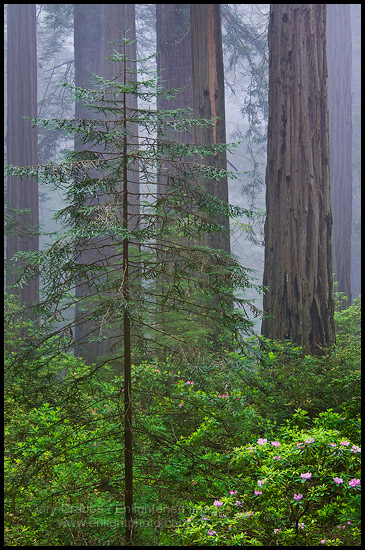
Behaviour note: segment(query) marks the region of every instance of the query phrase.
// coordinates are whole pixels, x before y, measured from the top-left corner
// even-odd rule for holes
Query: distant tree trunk
[[[330,169],[332,209],[334,222],[332,238],[334,279],[338,282],[337,290],[344,293],[348,299],[344,305],[348,306],[351,302],[351,244],[352,222],[352,96],[351,92],[352,56],[350,5],[344,4],[327,4],[327,21],[328,95],[329,123]]]
[[[186,4],[156,4],[157,67],[160,84],[165,90],[173,90],[179,88],[183,88],[174,99],[167,99],[162,96],[157,96],[157,109],[193,108],[192,79],[191,43],[190,24],[190,6]],[[175,132],[168,136],[184,143],[193,143],[194,136],[186,132]]]
[[[331,346],[335,340],[334,322],[333,315],[331,237],[332,220],[330,198],[327,93],[326,84],[327,70],[325,40],[326,22],[326,5],[294,5],[272,4],[270,8],[269,38],[269,102],[268,155],[266,183],[265,263],[263,284],[270,289],[264,296],[264,311],[271,316],[263,319],[262,334],[270,338],[288,339],[303,346],[304,351],[315,354],[321,353],[320,346]]]
[[[7,11],[7,32],[8,36],[7,55],[7,164],[16,166],[37,165],[37,129],[32,127],[30,121],[22,116],[37,117],[37,59],[36,36],[36,4],[8,4]],[[13,176],[7,176],[7,199],[8,213],[12,219],[11,224],[12,228],[11,233],[7,235],[7,259],[11,258],[17,251],[37,251],[39,247],[38,226],[39,222],[38,213],[38,185],[36,180],[29,178],[20,178]],[[8,270],[6,279],[7,287],[11,292],[19,295],[22,304],[30,303],[38,301],[39,281],[37,277],[21,289],[9,289],[17,281],[17,274]],[[28,214],[21,214],[12,213],[10,209],[31,209]]]
[[[195,137],[196,143],[205,145],[219,143],[226,143],[224,86],[224,77],[221,26],[221,13],[220,4],[190,4],[190,11],[192,55],[193,92],[194,113],[196,118],[214,119],[213,126],[202,128],[195,127]],[[229,219],[221,217],[215,221],[224,227],[224,231],[207,235],[201,244],[230,252]],[[206,183],[206,190],[228,203],[228,182],[226,178],[218,181],[210,181]],[[214,154],[204,160],[204,164],[227,170],[226,152]]]
[[[156,4],[156,39],[158,80],[160,88],[167,91],[182,88],[174,98],[168,99],[161,95],[157,95],[156,104],[158,110],[163,110],[183,108],[193,108],[191,50],[190,15],[190,6],[186,4]],[[157,187],[158,197],[169,193],[169,178],[174,176],[174,170],[167,163],[162,163],[163,168],[159,171]],[[186,144],[192,144],[195,138],[193,133],[177,131],[164,127],[164,138]],[[165,275],[159,279],[159,292],[164,295],[168,292],[172,279]],[[165,330],[171,325],[171,321],[166,312],[162,311],[163,315],[160,321]],[[159,261],[163,264],[167,261],[168,255],[160,250],[158,254]]]
[[[74,45],[75,67],[75,85],[80,87],[95,88],[95,81],[92,74],[101,75],[102,60],[103,5],[95,4],[74,4]],[[98,357],[106,352],[111,343],[106,340],[90,342],[90,337],[95,336],[96,325],[94,321],[84,317],[78,306],[76,306],[75,321],[75,355],[83,357],[87,363],[94,362]],[[101,259],[95,244],[95,249],[80,250],[79,263],[86,265]],[[75,105],[75,118],[82,119],[89,119],[96,118],[97,114],[84,106],[79,100]],[[81,298],[89,294],[90,290],[87,285],[80,284],[76,288],[76,298]],[[84,146],[77,138],[75,144],[75,150],[81,151],[86,147],[91,149],[91,145]]]

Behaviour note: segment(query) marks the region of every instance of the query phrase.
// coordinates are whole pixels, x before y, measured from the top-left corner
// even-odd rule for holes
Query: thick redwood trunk
[[[327,72],[325,40],[326,5],[271,5],[269,32],[269,103],[268,158],[266,180],[265,266],[263,284],[270,288],[264,297],[264,311],[271,316],[263,320],[262,333],[271,338],[290,339],[312,353],[321,352],[319,347],[333,344],[335,339],[333,315],[331,237],[332,220],[330,199],[327,95],[326,82]]]

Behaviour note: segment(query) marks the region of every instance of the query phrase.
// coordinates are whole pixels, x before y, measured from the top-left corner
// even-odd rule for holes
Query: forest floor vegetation
[[[225,363],[207,362],[191,365],[170,357],[162,361],[147,361],[133,366],[135,537],[136,545],[213,546],[247,545],[268,546],[360,546],[360,353],[361,298],[357,298],[351,307],[336,313],[337,341],[335,346],[319,357],[305,355],[300,348],[288,342],[271,341],[262,337],[247,338],[246,355],[226,351]],[[30,343],[38,331],[12,296],[6,296],[5,306],[5,546],[115,546],[124,544],[124,445],[120,419],[123,414],[123,377],[116,376],[111,366],[98,369],[69,354],[58,352],[56,341],[48,340],[34,349]]]

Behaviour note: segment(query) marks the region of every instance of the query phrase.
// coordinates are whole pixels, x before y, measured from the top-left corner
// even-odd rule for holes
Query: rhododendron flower
[[[354,487],[361,484],[360,479],[356,479],[354,478],[349,481],[349,485],[352,487]]]
[[[314,442],[314,439],[306,439],[305,442],[306,444],[310,444]]]
[[[230,495],[234,495],[237,494],[237,490],[231,490],[229,493]]]
[[[223,505],[223,502],[219,500],[215,500],[214,502],[214,506],[219,507]]]
[[[327,539],[321,539],[320,544],[325,544]]]
[[[276,528],[278,529],[274,529],[274,534],[276,534],[281,531],[281,528]]]
[[[348,441],[344,441],[340,442],[340,446],[341,445],[349,446],[350,444],[350,442]]]
[[[303,523],[298,523],[298,527],[301,529],[304,529],[305,527],[304,521]]]
[[[263,444],[267,444],[267,439],[265,438],[260,438],[257,440],[257,444],[261,445]]]
[[[178,406],[181,407],[183,406],[183,403],[179,403]]]
[[[280,447],[280,442],[276,441],[272,441],[271,444],[272,445],[276,447]]]
[[[274,456],[273,459],[276,460],[280,460],[281,457],[279,456]]]
[[[332,479],[334,480],[333,481],[337,484],[341,484],[343,483],[343,479],[341,478],[336,477]]]
[[[304,446],[304,444],[302,443],[297,443],[297,448],[303,448]]]
[[[309,472],[305,473],[300,474],[300,477],[303,479],[310,479],[312,476],[313,475]]]
[[[256,496],[261,495],[262,495],[262,491],[260,490],[255,490],[255,494]]]
[[[360,452],[361,452],[361,448],[355,445],[353,445],[351,449],[351,451],[355,453]]]
[[[294,500],[298,501],[302,499],[303,497],[303,495],[299,493],[300,494],[294,494],[293,499],[294,497]]]
[[[208,535],[212,536],[216,535],[216,531],[212,530],[208,530]]]

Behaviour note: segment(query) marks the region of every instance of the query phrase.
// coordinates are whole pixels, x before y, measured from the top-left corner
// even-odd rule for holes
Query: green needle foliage
[[[157,111],[149,105],[159,93],[172,98],[178,91],[163,91],[158,88],[156,76],[139,72],[137,82],[128,80],[127,60],[123,54],[116,54],[110,59],[120,64],[124,82],[97,77],[98,89],[72,87],[76,100],[82,101],[95,112],[95,119],[79,120],[34,120],[35,124],[65,132],[83,144],[83,150],[68,152],[63,163],[23,168],[7,168],[13,174],[35,176],[39,182],[65,193],[66,205],[56,216],[68,228],[48,249],[29,255],[27,268],[17,283],[21,285],[38,274],[43,282],[43,295],[38,307],[46,326],[78,303],[78,314],[75,323],[94,322],[89,340],[107,339],[110,344],[110,356],[121,357],[125,346],[123,339],[123,325],[127,315],[132,336],[132,353],[135,359],[162,357],[172,353],[196,357],[204,351],[223,351],[229,345],[238,345],[241,334],[253,329],[248,310],[256,316],[259,312],[244,296],[244,290],[253,286],[250,270],[245,268],[229,253],[199,245],[202,234],[223,231],[217,220],[223,217],[250,216],[252,212],[226,204],[207,191],[207,180],[218,180],[227,175],[226,171],[205,165],[202,159],[219,151],[228,150],[235,145],[188,145],[167,139],[169,129],[185,132],[196,126],[210,125],[212,121],[192,119],[190,111],[183,109]],[[128,96],[135,96],[148,107],[128,108]],[[157,184],[161,173],[164,178],[164,192],[157,194]],[[82,295],[74,292],[77,287],[83,287]],[[138,126],[139,146],[135,145]],[[230,178],[237,178],[237,174],[229,173]]]

